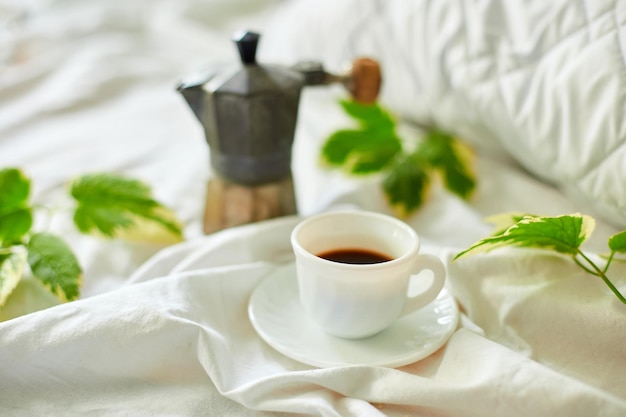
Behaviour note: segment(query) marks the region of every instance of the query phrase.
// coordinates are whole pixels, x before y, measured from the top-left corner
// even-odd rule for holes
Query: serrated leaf
[[[611,251],[622,253],[626,253],[626,230],[611,236],[608,240],[608,245]]]
[[[33,220],[32,215],[32,210],[28,203],[30,188],[30,180],[19,170],[14,168],[0,169],[0,246],[7,246],[14,242],[18,241],[31,229]]]
[[[418,157],[426,161],[441,172],[446,188],[453,193],[465,199],[469,198],[475,188],[476,184],[475,176],[472,170],[473,154],[471,149],[455,138],[453,136],[437,130],[430,130],[425,139],[418,147],[415,153]]]
[[[430,179],[425,167],[416,163],[412,158],[404,157],[394,164],[386,177],[383,181],[383,189],[390,204],[398,214],[403,218],[421,206],[427,198],[430,186]]]
[[[82,270],[75,255],[70,248],[62,239],[55,235],[48,233],[36,233],[31,237],[28,247],[28,262],[34,276],[38,279],[56,295],[61,301],[69,301],[78,298],[82,281]]]
[[[115,237],[129,241],[136,241],[149,242],[157,244],[172,244],[182,241],[182,231],[180,223],[173,212],[169,209],[162,206],[153,210],[150,215],[132,216],[132,224],[126,228],[117,229]],[[172,227],[165,226],[165,223],[169,223]]]
[[[0,254],[0,307],[4,306],[7,300],[22,278],[26,264],[26,252],[23,247],[15,247],[8,253]]]
[[[595,226],[595,220],[589,216],[576,214],[551,217],[533,216],[527,215],[510,227],[503,231],[479,241],[466,250],[456,255],[456,259],[471,252],[488,251],[505,246],[525,247],[554,250],[560,253],[574,255],[578,253],[580,245],[589,237]]]
[[[182,240],[182,226],[173,212],[152,198],[150,189],[147,185],[140,181],[109,174],[89,174],[78,178],[71,186],[71,194],[78,203],[74,216],[74,221],[78,229],[84,233],[98,234],[113,238],[120,238],[158,243],[174,243]]]

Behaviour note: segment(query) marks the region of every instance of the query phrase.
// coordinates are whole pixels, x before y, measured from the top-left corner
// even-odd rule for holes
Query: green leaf
[[[90,174],[78,178],[71,186],[71,194],[78,203],[74,216],[74,221],[78,229],[84,233],[98,234],[113,238],[121,238],[132,240],[148,241],[158,243],[174,243],[182,240],[182,226],[173,212],[152,198],[150,188],[140,181],[109,174]]]
[[[466,250],[456,255],[456,259],[471,252],[482,251],[488,251],[505,246],[529,247],[554,250],[562,254],[576,255],[579,251],[579,247],[591,234],[595,226],[595,220],[589,216],[576,214],[547,217],[527,215],[505,230],[479,241]]]
[[[13,247],[9,253],[4,253],[0,254],[0,307],[4,306],[7,300],[22,278],[26,264],[26,250],[22,247]]]
[[[611,236],[608,241],[608,245],[611,251],[622,253],[626,253],[626,230]]]
[[[32,226],[33,222],[32,210],[29,208],[23,208],[21,209],[17,209],[0,214],[0,238],[1,246],[8,246],[21,240],[21,238],[29,232]]]
[[[401,149],[400,141],[390,137],[378,143],[373,136],[371,142],[365,142],[353,149],[349,154],[344,167],[350,172],[354,174],[367,174],[381,171],[391,162]]]
[[[322,156],[325,161],[332,165],[342,165],[349,173],[356,174],[365,174],[382,171],[402,149],[401,143],[398,137],[391,134],[387,136],[378,134],[370,131],[346,130],[340,130],[331,135],[322,148]]]
[[[524,213],[514,212],[507,213],[503,213],[490,216],[484,220],[488,223],[494,225],[494,231],[492,234],[492,236],[501,234],[505,232],[508,228],[514,225],[527,216],[538,217],[533,215]]]
[[[446,188],[450,191],[462,198],[467,199],[471,195],[475,188],[476,184],[475,176],[472,171],[472,167],[473,155],[470,149],[460,141],[450,135],[435,129],[428,132],[424,141],[420,143],[415,153],[416,156],[426,161],[441,172]]]
[[[348,115],[359,121],[363,130],[378,132],[384,132],[389,133],[395,131],[395,122],[392,116],[380,106],[376,103],[372,104],[363,104],[353,100],[342,100],[340,103]]]
[[[62,239],[55,235],[48,233],[36,233],[31,237],[28,247],[28,262],[34,276],[38,279],[54,293],[61,301],[68,301],[76,299],[79,295],[80,288],[82,280],[82,271],[77,259],[71,249]]]
[[[322,148],[322,159],[330,165],[343,166],[346,171],[353,174],[367,174],[382,171],[402,149],[402,144],[395,132],[395,123],[392,117],[377,104],[362,104],[355,101],[342,101],[341,105],[348,114],[359,122],[359,128],[350,130],[340,130],[334,133],[327,139]]]
[[[14,168],[0,169],[0,246],[8,246],[14,242],[19,241],[31,229],[33,220],[32,215],[32,208],[29,206],[28,201],[30,190],[30,180],[19,170]]]
[[[334,133],[327,139],[322,148],[322,159],[326,162],[332,165],[343,165],[352,151],[363,142],[368,140],[368,136],[365,132],[357,130],[339,130]]]
[[[423,204],[427,197],[430,186],[430,179],[426,167],[415,162],[415,160],[405,156],[397,161],[392,167],[383,182],[383,189],[391,205],[401,217],[406,216],[418,208]]]
[[[0,213],[4,209],[8,208],[11,209],[18,207],[23,207],[26,203],[28,199],[30,191],[30,181],[21,170],[14,168],[8,168],[0,170]]]
[[[378,104],[362,104],[352,100],[346,100],[340,102],[347,114],[357,121],[359,128],[350,130],[340,130],[332,134],[323,145],[321,154],[322,160],[330,165],[343,167],[349,174],[367,174],[390,170],[383,183],[383,188],[389,201],[400,214],[407,215],[419,208],[425,201],[430,187],[432,174],[440,173],[447,189],[465,199],[469,198],[475,189],[476,181],[472,171],[473,155],[470,149],[457,139],[450,135],[435,129],[428,130],[425,139],[418,145],[417,150],[408,157],[403,148],[403,142],[396,132],[396,120]]]

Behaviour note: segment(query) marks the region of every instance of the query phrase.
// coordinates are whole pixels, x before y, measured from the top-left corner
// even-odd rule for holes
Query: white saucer
[[[294,264],[276,268],[251,294],[248,311],[253,327],[264,340],[275,349],[288,357],[309,365],[319,367],[328,367],[350,365],[362,365],[398,367],[412,363],[427,357],[445,344],[457,327],[459,312],[453,297],[444,289],[432,303],[416,312],[401,318],[384,331],[368,338],[351,340],[331,336],[320,329],[306,314],[299,301],[296,273]]]

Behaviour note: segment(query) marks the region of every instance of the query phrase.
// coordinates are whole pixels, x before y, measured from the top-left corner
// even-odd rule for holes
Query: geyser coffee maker
[[[178,88],[203,127],[209,148],[213,174],[208,184],[204,218],[204,232],[209,233],[233,226],[296,213],[297,209],[291,170],[291,158],[301,90],[304,86],[323,85],[338,82],[346,86],[356,100],[363,103],[375,103],[380,88],[381,76],[379,63],[367,58],[355,59],[349,73],[336,76],[325,71],[321,64],[312,62],[299,63],[291,67],[259,64],[255,58],[260,35],[249,31],[235,34],[234,38],[241,60],[238,65],[219,71],[211,71],[180,83]]]

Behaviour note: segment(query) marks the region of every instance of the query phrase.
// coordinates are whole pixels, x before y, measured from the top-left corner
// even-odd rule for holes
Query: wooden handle
[[[369,58],[358,58],[353,61],[351,73],[352,77],[351,93],[356,101],[363,104],[373,104],[377,99],[380,89],[382,81],[381,69],[378,62]]]

